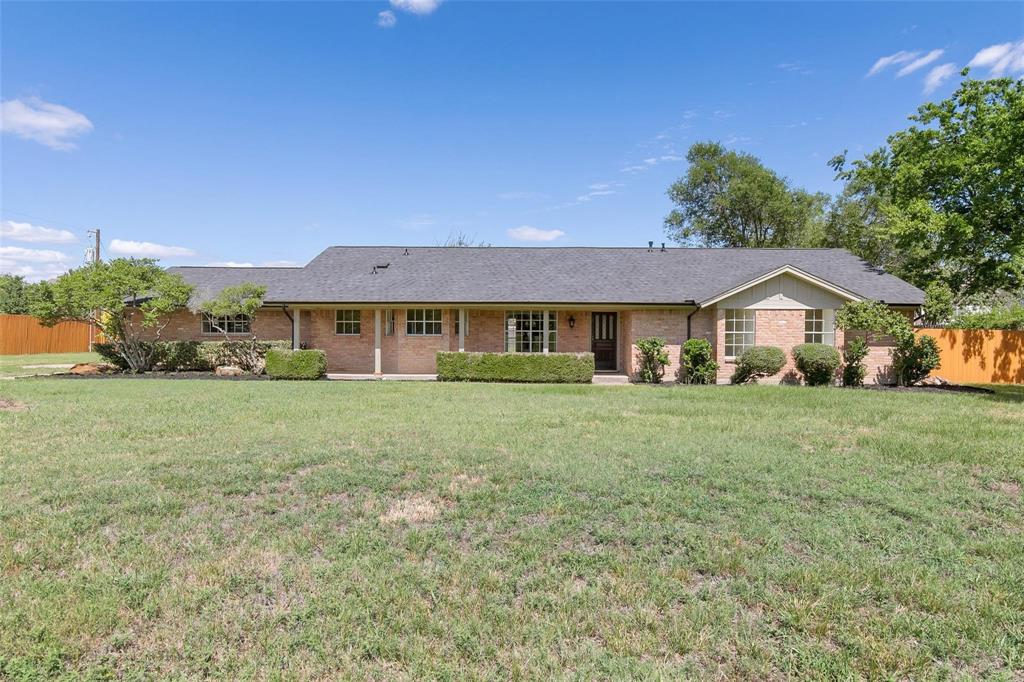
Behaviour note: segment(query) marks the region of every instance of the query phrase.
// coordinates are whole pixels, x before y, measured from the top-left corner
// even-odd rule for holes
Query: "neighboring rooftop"
[[[788,265],[865,298],[878,299],[890,304],[922,305],[924,292],[898,278],[874,268],[844,249],[753,249],[553,247],[461,247],[333,246],[326,249],[305,266],[289,268],[169,267],[197,287],[197,296],[206,297],[229,285],[250,281],[267,286],[267,303],[505,303],[681,305],[705,300]]]

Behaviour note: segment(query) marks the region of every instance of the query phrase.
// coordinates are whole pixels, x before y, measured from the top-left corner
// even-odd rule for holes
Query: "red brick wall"
[[[201,316],[183,308],[167,316],[167,324],[160,334],[160,339],[165,341],[178,340],[213,341],[221,341],[226,338],[222,333],[202,334]],[[259,340],[291,340],[292,326],[288,317],[279,309],[265,309],[258,313],[252,327]],[[151,340],[156,338],[156,328],[148,328],[143,333],[143,338]],[[251,337],[247,334],[230,336],[230,338],[247,339]]]
[[[666,310],[630,310],[625,317],[627,321],[624,330],[628,345],[628,361],[624,368],[631,376],[636,370],[636,340],[646,337],[660,337],[666,340],[668,344],[669,363],[665,369],[664,381],[678,381],[680,347],[686,340],[688,310]]]
[[[310,319],[301,318],[300,327],[301,336],[308,338],[308,347],[323,350],[326,355],[328,371],[350,373],[372,373],[374,369],[374,310],[360,310],[360,335],[336,335],[336,309],[315,309],[307,311]]]

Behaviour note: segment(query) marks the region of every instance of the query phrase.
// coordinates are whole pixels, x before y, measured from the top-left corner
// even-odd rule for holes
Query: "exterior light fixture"
[[[576,321],[574,316],[570,315],[568,319],[568,323],[570,328],[574,328],[575,324]]]

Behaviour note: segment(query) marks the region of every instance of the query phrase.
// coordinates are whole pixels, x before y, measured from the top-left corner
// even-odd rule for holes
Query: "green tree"
[[[666,234],[677,242],[713,247],[789,247],[817,241],[823,238],[823,209],[828,197],[791,187],[788,181],[767,168],[754,156],[729,150],[717,142],[702,142],[692,145],[687,154],[689,166],[686,174],[669,188],[668,195],[676,206],[665,220]]]
[[[6,274],[1,274],[0,279],[0,313],[9,314],[27,314],[29,310],[27,290],[28,286],[23,276]]]
[[[914,125],[889,137],[886,145],[847,166],[845,153],[831,160],[839,178],[848,182],[838,207],[830,218],[835,220],[830,240],[923,288],[936,279],[945,282],[959,298],[983,291],[1018,288],[1024,280],[1024,80],[1002,79],[983,80],[965,79],[950,99],[922,105],[910,119]],[[857,214],[866,219],[858,223]]]
[[[927,285],[925,289],[925,301],[923,309],[923,318],[926,323],[934,325],[946,324],[954,317],[955,309],[952,291],[944,281],[936,280]]]
[[[123,359],[130,371],[139,372],[151,368],[156,352],[155,345],[144,340],[151,332],[157,339],[169,320],[168,313],[186,306],[193,290],[180,276],[168,273],[151,259],[116,259],[109,262],[93,263],[63,274],[42,290],[30,306],[32,314],[39,318],[42,324],[50,326],[62,321],[71,320],[87,322],[99,329]]]
[[[192,310],[209,315],[212,328],[224,334],[226,341],[220,348],[224,354],[221,360],[231,359],[232,363],[256,375],[263,374],[266,362],[266,346],[257,342],[255,319],[263,304],[267,287],[246,281],[240,284],[223,288],[216,296],[199,302]],[[219,319],[234,318],[241,316],[248,317],[250,324],[250,339],[242,341],[236,341],[232,339],[227,328],[219,326]]]

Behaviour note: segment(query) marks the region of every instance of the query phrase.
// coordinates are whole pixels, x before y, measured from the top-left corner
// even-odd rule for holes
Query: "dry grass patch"
[[[19,412],[23,411],[27,409],[27,405],[22,402],[5,398],[0,398],[0,411]]]
[[[416,524],[429,522],[434,520],[439,516],[442,504],[428,496],[418,494],[394,501],[389,507],[386,512],[379,517],[381,522],[392,525],[402,523]]]

